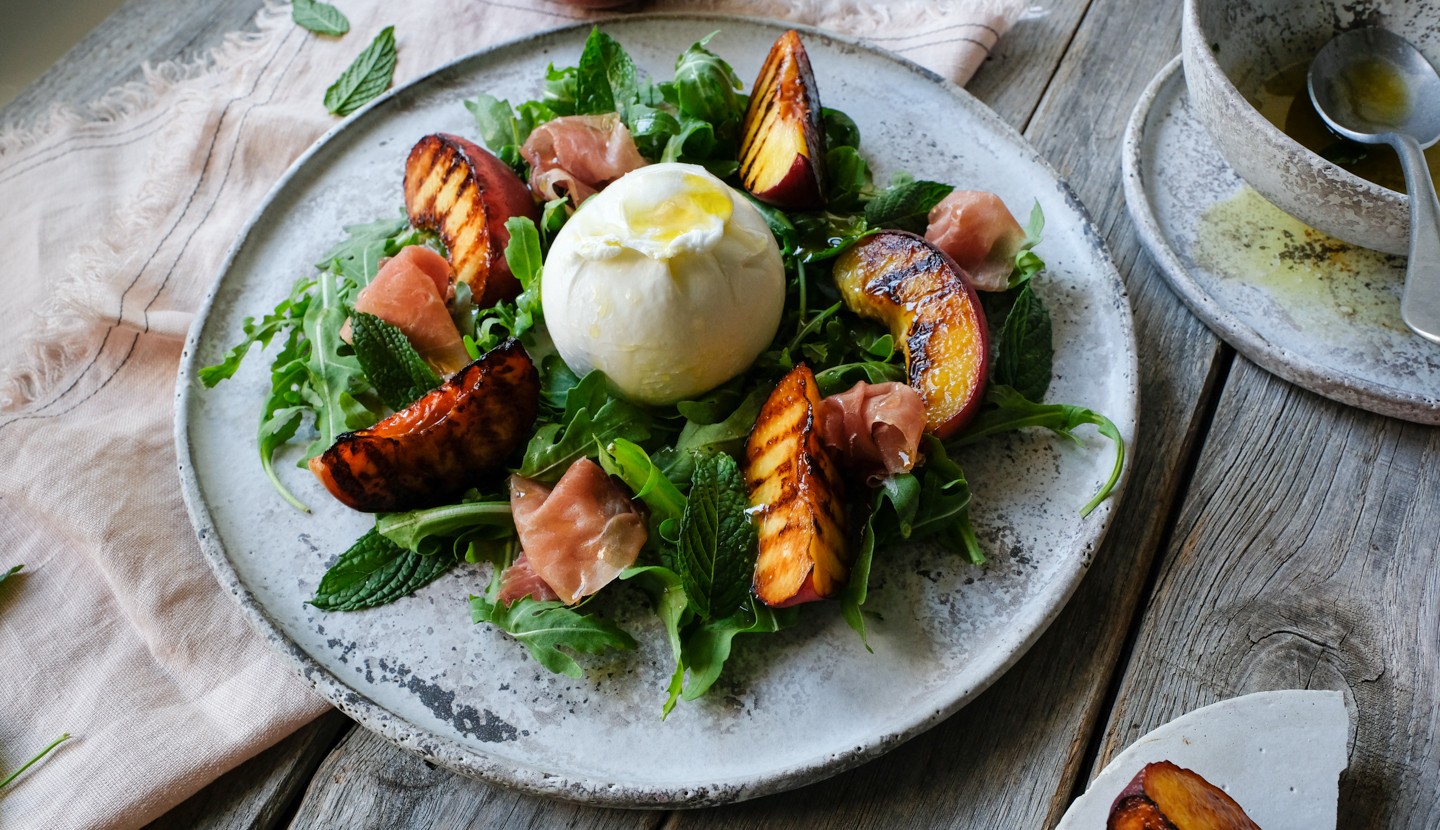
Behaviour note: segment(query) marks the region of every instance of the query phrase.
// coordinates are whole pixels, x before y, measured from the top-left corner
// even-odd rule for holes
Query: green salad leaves
[[[652,604],[674,663],[661,712],[702,695],[716,683],[740,635],[764,636],[793,625],[801,609],[765,607],[751,593],[758,538],[741,465],[747,439],[777,379],[803,361],[813,369],[822,394],[841,392],[858,382],[906,381],[904,346],[879,325],[849,312],[830,276],[832,259],[879,228],[924,232],[930,212],[954,187],[900,173],[883,186],[874,181],[856,124],[842,111],[825,109],[829,200],[822,210],[786,211],[753,201],[778,242],[786,272],[786,301],[777,335],[749,372],[698,398],[669,407],[642,406],[617,394],[598,371],[577,377],[560,359],[548,337],[541,300],[545,254],[573,208],[560,198],[544,206],[539,223],[511,217],[504,257],[522,289],[516,299],[477,309],[466,286],[459,285],[450,312],[472,358],[517,337],[537,367],[541,385],[539,415],[528,442],[509,460],[509,472],[551,485],[579,458],[593,459],[640,502],[648,537],[639,559],[606,594],[631,592]],[[300,462],[326,450],[342,432],[363,428],[421,398],[442,382],[396,326],[353,309],[356,295],[375,277],[380,261],[408,245],[443,246],[402,217],[354,226],[267,316],[245,319],[241,342],[198,376],[208,387],[235,375],[250,347],[273,348],[269,393],[262,404],[257,443],[265,472],[282,496],[300,508],[275,471],[276,459],[287,453]],[[1080,511],[1088,515],[1116,486],[1125,460],[1121,434],[1106,417],[1081,407],[1043,402],[1054,373],[1051,318],[1036,282],[1045,265],[1035,251],[1045,220],[1035,205],[1006,290],[983,298],[994,351],[990,386],[979,414],[948,442],[925,436],[920,465],[851,494],[851,575],[838,600],[839,612],[868,647],[865,606],[878,550],[920,541],[981,566],[985,543],[972,522],[972,489],[961,464],[968,446],[1007,432],[1037,427],[1071,441],[1087,426],[1115,443],[1111,477]],[[505,631],[541,666],[574,677],[583,676],[585,664],[637,646],[592,596],[570,606],[531,597],[501,602],[502,575],[521,553],[505,481],[498,475],[446,505],[377,516],[375,526],[338,557],[320,580],[311,604],[326,611],[354,611],[392,602],[457,569],[466,576],[472,621]],[[748,101],[732,67],[709,49],[713,33],[681,53],[669,81],[647,77],[614,38],[595,30],[574,67],[548,67],[540,98],[516,104],[482,93],[465,104],[484,143],[522,177],[529,173],[520,149],[535,128],[562,115],[614,115],[624,122],[648,161],[687,161],[734,180],[741,125]],[[337,112],[359,104],[393,68],[393,36],[388,29],[326,97]],[[321,16],[323,3],[297,4],[295,15]],[[470,565],[489,570],[482,590]],[[350,343],[340,337],[348,319]]]

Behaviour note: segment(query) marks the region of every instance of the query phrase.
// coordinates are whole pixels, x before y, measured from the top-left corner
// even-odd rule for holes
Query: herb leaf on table
[[[349,115],[385,91],[392,82],[397,58],[393,26],[386,26],[376,37],[355,59],[352,63],[326,91],[323,102],[330,113],[341,116]]]
[[[347,33],[350,28],[348,18],[335,6],[316,0],[293,0],[292,9],[292,18],[295,23],[316,34],[339,37]]]
[[[338,558],[323,577],[310,604],[324,611],[355,611],[386,604],[412,593],[445,573],[456,561],[450,556],[425,556],[402,548],[372,528]]]

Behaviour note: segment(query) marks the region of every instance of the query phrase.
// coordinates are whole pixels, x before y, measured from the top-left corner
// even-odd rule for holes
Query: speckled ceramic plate
[[[1409,332],[1398,312],[1406,259],[1347,244],[1310,228],[1264,200],[1231,169],[1191,109],[1178,57],[1150,85],[1131,116],[1124,152],[1127,205],[1144,244],[1183,301],[1209,327],[1248,358],[1278,376],[1328,398],[1381,414],[1428,424],[1440,424],[1440,347]]]
[[[1113,459],[1108,441],[1085,429],[1077,445],[1030,433],[996,441],[961,457],[973,486],[975,519],[991,561],[981,568],[922,547],[885,551],[878,558],[870,598],[872,654],[843,622],[834,604],[811,607],[798,626],[780,636],[740,642],[723,678],[710,694],[659,719],[671,664],[662,633],[642,597],[623,585],[600,600],[640,641],[638,650],[609,659],[588,659],[582,680],[551,675],[506,635],[469,622],[467,596],[485,585],[485,572],[463,565],[408,599],[363,613],[324,614],[305,604],[328,564],[368,527],[370,518],[339,506],[289,456],[278,465],[288,485],[315,508],[308,516],[285,505],[268,486],[255,457],[255,423],[269,381],[265,358],[254,354],[234,379],[207,391],[194,380],[195,368],[213,363],[240,334],[243,317],[270,309],[340,235],[340,226],[395,214],[401,206],[402,159],[419,136],[433,131],[474,132],[462,99],[482,89],[516,101],[535,97],[547,62],[574,63],[588,30],[572,27],[463,59],[377,102],[327,135],[281,181],[241,239],[190,338],[178,386],[177,440],[185,493],[198,536],[220,579],[261,632],[290,657],[317,691],[367,727],[445,767],[529,791],[607,805],[650,807],[717,804],[800,786],[875,757],[958,710],[1011,665],[1039,635],[1075,588],[1113,515],[1113,499],[1083,521],[1077,512],[1106,477]],[[1018,134],[962,91],[918,67],[839,38],[809,31],[806,41],[825,101],[856,118],[881,181],[897,170],[996,191],[1023,217],[1037,198],[1048,217],[1041,253],[1051,266],[1040,289],[1053,314],[1056,356],[1051,398],[1105,411],[1131,439],[1136,417],[1136,358],[1129,306],[1120,281],[1082,205]],[[780,28],[761,22],[703,17],[629,17],[606,25],[644,68],[668,79],[677,53],[716,28],[712,49],[732,61],[741,77],[753,77]]]

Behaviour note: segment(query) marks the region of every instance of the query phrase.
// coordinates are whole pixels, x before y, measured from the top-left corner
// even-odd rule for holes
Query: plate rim
[[[1227,344],[1272,375],[1326,399],[1388,417],[1429,425],[1440,425],[1440,403],[1417,393],[1407,393],[1322,364],[1271,342],[1261,331],[1242,321],[1194,281],[1171,242],[1150,200],[1147,185],[1158,162],[1147,158],[1143,148],[1158,105],[1164,103],[1166,114],[1181,93],[1188,93],[1182,68],[1183,56],[1176,56],[1152,78],[1132,111],[1125,133],[1122,153],[1124,190],[1127,209],[1145,250],[1173,290],[1196,317]]]
[[[1076,591],[1113,524],[1134,467],[1139,425],[1139,358],[1128,290],[1090,213],[1058,171],[1015,128],[962,87],[900,55],[843,34],[776,19],[709,13],[637,13],[577,23],[522,35],[461,56],[393,88],[325,131],[274,183],[228,249],[186,337],[176,382],[174,438],[183,500],[202,552],[221,587],[233,596],[250,626],[290,660],[291,668],[324,699],[360,725],[394,745],[452,771],[526,793],[604,807],[664,809],[723,805],[781,792],[819,781],[873,760],[955,714],[1011,669],[1046,631]],[[585,775],[560,775],[506,765],[457,741],[410,722],[345,683],[288,636],[237,573],[201,493],[190,450],[189,417],[192,396],[201,392],[196,376],[200,337],[222,284],[268,209],[329,143],[354,124],[401,95],[481,56],[610,24],[643,25],[651,21],[738,24],[782,31],[786,29],[888,60],[947,91],[971,115],[1022,152],[1048,174],[1080,221],[1077,230],[1092,246],[1097,264],[1095,279],[1109,290],[1103,296],[1116,305],[1120,338],[1129,345],[1124,366],[1116,369],[1116,392],[1130,403],[1118,416],[1132,428],[1120,477],[1109,498],[1087,517],[1068,560],[1035,599],[1044,602],[1044,613],[1025,635],[1009,641],[987,677],[937,709],[906,721],[900,732],[875,734],[867,744],[844,753],[816,753],[807,761],[743,780],[729,780],[664,789],[651,785],[619,784]]]

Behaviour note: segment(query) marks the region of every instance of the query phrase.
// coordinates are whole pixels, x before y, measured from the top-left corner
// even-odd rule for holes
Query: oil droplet
[[[1241,280],[1260,289],[1298,325],[1345,319],[1361,325],[1381,326],[1403,332],[1407,330],[1399,313],[1399,298],[1404,279],[1405,258],[1350,245],[1313,229],[1268,202],[1247,184],[1234,196],[1212,206],[1202,215],[1192,253],[1197,265],[1222,278]]]
[[[1339,88],[1356,114],[1377,125],[1396,126],[1404,121],[1410,110],[1409,94],[1404,78],[1393,64],[1386,60],[1377,57],[1355,62],[1338,81]]]

